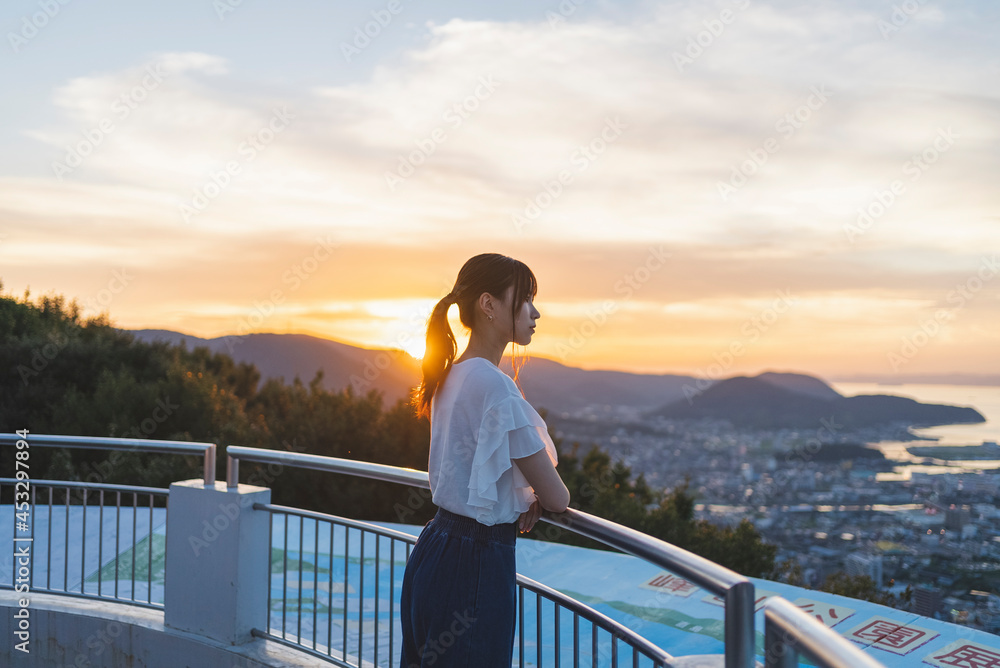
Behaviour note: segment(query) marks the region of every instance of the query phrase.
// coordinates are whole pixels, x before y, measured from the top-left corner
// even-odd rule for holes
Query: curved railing
[[[574,509],[568,509],[561,514],[544,513],[542,519],[579,534],[599,541],[681,575],[723,599],[725,606],[725,668],[754,668],[754,588],[749,579],[704,558],[637,531]],[[346,459],[229,445],[227,449],[227,485],[231,487],[238,485],[240,460],[353,475],[429,489],[428,474],[422,471]],[[654,665],[669,664],[670,655],[657,648],[633,631],[619,625],[616,629],[606,628],[612,634],[611,645],[615,659],[612,665],[617,665],[616,638],[620,638],[637,653],[641,652],[654,660]],[[598,627],[603,622],[589,606],[590,615],[587,619]],[[650,647],[655,648],[662,658],[644,653]]]
[[[161,488],[48,480],[31,480],[30,493],[31,520],[26,535],[18,537],[16,527],[11,541],[12,555],[16,557],[22,540],[28,539],[32,546],[27,583],[31,591],[111,600],[152,608],[163,609],[162,585],[165,537],[156,532],[165,524],[168,490]],[[14,478],[0,478],[0,492],[21,482]],[[11,568],[11,582],[0,581],[0,589],[14,589],[17,581]],[[64,550],[57,552],[53,549],[53,535],[62,539]],[[114,519],[113,531],[104,531],[106,517]]]
[[[394,623],[398,616],[396,583],[416,538],[412,535],[366,522],[273,504],[254,504],[254,509],[271,513],[271,543],[281,545],[272,552],[270,573],[267,629],[254,629],[254,635],[287,644],[343,666],[382,665],[393,667],[398,663],[398,640]],[[518,574],[517,578],[518,628],[516,663],[523,667],[533,654],[535,666],[555,665],[648,666],[663,668],[672,665],[673,657],[629,628],[565,594]],[[525,606],[526,592],[534,597],[534,609]],[[551,615],[543,614],[543,601],[550,602]],[[533,652],[526,650],[526,639],[535,646]],[[335,634],[335,611],[339,606],[340,612]],[[589,629],[589,648],[583,639]],[[590,626],[581,631],[581,619]],[[322,579],[318,576],[321,570],[329,574]],[[571,642],[560,642],[566,633]],[[328,589],[326,595],[320,594],[323,585]],[[379,607],[384,598],[388,609]],[[366,608],[365,601],[372,601],[372,608]],[[297,574],[289,583],[289,573]],[[341,575],[335,584],[333,574]],[[404,559],[397,564],[397,554]]]
[[[168,489],[90,482],[34,479],[30,474],[30,458],[26,460],[16,460],[17,478],[0,478],[0,496],[6,487],[13,488],[15,500],[29,499],[24,521],[11,524],[11,582],[0,582],[0,589],[15,589],[14,563],[29,543],[31,557],[27,583],[33,591],[112,600],[152,608],[163,609],[162,582],[166,537],[156,532],[165,524]],[[11,446],[30,453],[30,448],[60,448],[147,452],[201,456],[203,464],[203,480],[214,485],[216,472],[216,444],[141,439],[0,433],[0,446]],[[58,553],[53,550],[53,533],[63,539],[64,550]],[[39,524],[45,536],[35,533]]]
[[[772,597],[765,605],[765,668],[798,668],[800,653],[821,666],[833,666],[837,668],[885,668],[882,664],[863,652],[860,648],[847,641],[826,626],[818,623],[806,613],[782,597]]]
[[[189,455],[200,455],[203,459],[203,480],[206,485],[214,484],[216,477],[216,445],[211,443],[124,438],[54,435],[42,435],[30,434],[26,440],[19,434],[0,433],[0,445],[16,446],[19,441],[29,442],[31,447],[39,447],[133,451]]]
[[[289,644],[341,666],[383,664],[378,634],[383,616],[390,620],[395,613],[395,569],[403,566],[415,537],[375,524],[266,503],[253,503],[253,509],[270,514],[268,541],[273,545],[275,527],[282,526],[284,545],[281,568],[272,565],[282,579],[281,614],[286,615],[290,589],[296,589],[294,634],[287,630],[283,615],[280,635],[272,624],[269,586],[267,629],[255,628],[253,635]],[[162,575],[166,552],[154,556],[154,509],[165,523],[170,491],[157,488],[51,480],[27,480],[21,476],[0,479],[0,493],[10,485],[29,490],[33,518],[46,517],[41,534],[32,533],[19,538],[15,527],[11,545],[17,546],[19,540],[46,545],[45,568],[36,572],[39,561],[32,559],[28,576],[34,590],[111,600],[164,609],[163,599],[152,595],[154,569]],[[558,591],[518,575],[519,636],[518,661],[526,663],[525,632],[534,623],[537,643],[533,663],[559,666],[563,643],[573,652],[561,665],[620,665],[619,642],[632,650],[631,665],[670,666],[675,659],[632,630]],[[570,509],[560,514],[544,513],[542,520],[604,543],[676,573],[720,596],[725,601],[725,668],[754,668],[753,585],[748,579],[703,558],[652,537],[580,511]],[[81,448],[202,455],[204,489],[216,494],[226,490],[240,494],[246,486],[238,486],[239,460],[273,463],[377,479],[429,489],[426,472],[357,461],[236,446],[227,447],[227,487],[215,483],[215,444],[45,435],[29,435],[30,447]],[[883,665],[782,598],[772,597],[765,606],[764,658],[767,668],[797,667],[800,653],[822,668],[879,668]],[[315,622],[320,601],[318,583],[320,538],[332,542],[336,531],[344,535],[344,582],[338,594],[345,612],[350,604],[358,609],[355,650],[348,651],[348,620],[342,622],[339,657],[334,655],[332,632],[327,631],[325,648],[320,645]],[[309,608],[302,595],[308,588],[305,563],[307,523],[312,532],[313,626],[311,637],[302,631],[303,611]],[[388,553],[388,612],[379,608],[381,581],[379,563]],[[298,521],[298,569],[290,572],[288,542]],[[53,531],[62,532],[67,547],[63,556],[52,552]],[[70,543],[75,535],[80,535],[80,566],[70,563]],[[0,445],[29,446],[18,434],[0,434]],[[356,562],[357,597],[350,597],[349,569]],[[363,645],[367,623],[376,631],[372,647]],[[334,587],[331,580],[325,602],[332,616]],[[591,624],[589,651],[579,620]],[[365,607],[366,591],[375,590],[373,611]],[[70,568],[81,574],[79,587],[70,586]],[[87,539],[88,521],[98,526],[96,540]],[[374,561],[376,573],[366,581],[365,564]],[[149,541],[145,551],[136,539],[144,533]],[[297,571],[297,587],[289,587],[288,577]],[[394,641],[390,634],[387,657],[393,658]],[[14,571],[10,583],[0,582],[0,590],[13,588]],[[329,549],[327,566],[331,568],[335,550]],[[141,595],[143,569],[145,573],[145,601]],[[551,606],[551,625],[543,611]],[[400,543],[401,563],[396,563],[397,547]],[[114,554],[113,562],[105,561],[104,554]],[[534,610],[525,602],[534,595]],[[128,576],[124,578],[120,569],[124,562]],[[62,580],[52,578],[62,569]]]

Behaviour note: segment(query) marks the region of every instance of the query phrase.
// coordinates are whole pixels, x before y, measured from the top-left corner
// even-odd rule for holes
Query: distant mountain
[[[815,377],[797,373],[764,372],[756,376],[756,378],[793,392],[807,395],[826,400],[834,400],[843,397],[825,382]]]
[[[908,398],[885,395],[863,395],[844,397],[818,379],[801,375],[765,373],[755,377],[738,376],[720,381],[696,396],[672,402],[647,414],[677,419],[692,418],[727,419],[736,426],[763,428],[819,428],[823,420],[846,429],[900,422],[913,426],[985,422],[983,416],[973,408],[947,405],[923,404]]]
[[[172,344],[184,343],[190,349],[206,347],[213,352],[229,354],[236,361],[254,363],[264,378],[281,378],[290,383],[296,376],[306,383],[313,379],[318,370],[323,369],[323,385],[328,390],[341,390],[351,383],[358,392],[365,393],[371,388],[382,392],[385,404],[392,404],[398,399],[408,396],[409,388],[418,384],[420,376],[419,361],[399,350],[366,349],[331,340],[301,334],[276,334],[264,333],[206,339],[165,330],[136,330],[130,332],[138,339],[144,341],[165,341]]]
[[[862,383],[876,383],[882,385],[923,384],[985,386],[1000,387],[1000,374],[981,374],[952,373],[948,374],[863,374],[847,375],[830,378],[830,380],[837,382]]]
[[[420,362],[402,351],[363,348],[331,340],[296,334],[255,334],[207,339],[165,330],[136,330],[131,332],[138,340],[149,341],[160,340],[175,344],[183,342],[190,349],[200,346],[231,355],[235,360],[255,364],[264,378],[279,377],[290,383],[296,375],[304,382],[311,381],[318,369],[324,370],[323,384],[329,390],[339,390],[352,383],[356,390],[364,392],[372,388],[382,392],[387,405],[407,396],[420,380]],[[690,376],[667,374],[637,374],[619,371],[578,369],[542,357],[527,357],[519,370],[518,381],[532,405],[558,413],[575,411],[590,406],[613,405],[650,409],[683,397],[685,384],[692,389],[697,380]],[[501,368],[513,377],[510,356],[501,360]]]
[[[693,388],[698,380],[690,376],[670,374],[643,374],[606,370],[588,370],[567,366],[553,360],[539,357],[530,357],[525,362],[518,375],[518,382],[533,405],[540,406],[559,412],[569,412],[589,406],[629,406],[643,409],[652,408],[683,397],[685,386]],[[501,368],[513,377],[509,356],[501,361]]]
[[[982,422],[984,417],[972,408],[922,404],[907,398],[882,395],[844,397],[818,378],[806,374],[769,371],[752,378],[741,376],[710,382],[689,376],[672,374],[638,374],[618,371],[578,369],[547,358],[527,357],[517,377],[531,405],[557,413],[571,413],[588,407],[627,406],[667,417],[684,418],[712,417],[729,419],[734,425],[768,427],[817,427],[821,418],[834,418],[836,424],[849,428],[899,420],[912,425],[948,424]],[[255,334],[205,339],[166,330],[139,330],[130,332],[141,341],[159,340],[228,354],[236,360],[255,364],[264,378],[281,378],[290,383],[295,376],[308,383],[322,368],[324,388],[338,391],[350,384],[362,394],[373,388],[381,393],[387,405],[407,396],[420,381],[420,361],[399,350],[364,348],[322,338],[298,334]],[[501,368],[513,377],[510,356],[501,360]]]

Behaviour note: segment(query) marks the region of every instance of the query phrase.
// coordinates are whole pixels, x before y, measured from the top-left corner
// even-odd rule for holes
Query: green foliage
[[[908,609],[912,595],[912,588],[908,585],[905,591],[897,595],[877,585],[871,577],[864,575],[852,576],[843,571],[837,571],[827,576],[819,587],[820,591],[831,593],[900,609]],[[776,565],[769,578],[795,586],[809,588],[803,577],[801,564],[796,559],[787,559]]]
[[[131,334],[111,327],[106,317],[81,319],[77,304],[66,304],[62,297],[42,297],[32,302],[0,294],[0,429],[8,433],[22,428],[36,433],[198,441],[218,444],[217,471],[225,471],[225,445],[233,444],[367,460],[425,469],[429,436],[426,421],[419,422],[402,402],[386,410],[376,391],[360,397],[350,388],[336,393],[323,389],[321,374],[305,386],[298,378],[288,384],[273,380],[261,384],[257,368],[205,349],[137,341]],[[406,490],[391,484],[282,467],[246,464],[241,467],[241,480],[270,487],[277,503],[372,519],[396,519],[393,505],[406,499]],[[128,483],[165,487],[175,481],[201,477],[200,458],[124,451],[42,449],[32,452],[32,477],[108,483]],[[417,509],[420,516],[429,514],[430,507]],[[2,449],[0,458],[12,456],[9,449]]]
[[[426,469],[430,427],[403,399],[386,408],[379,393],[358,396],[351,387],[334,392],[323,389],[321,372],[307,384],[296,378],[290,383],[261,379],[256,367],[204,349],[143,342],[111,326],[106,317],[81,319],[77,304],[66,304],[62,297],[42,297],[33,302],[0,295],[0,428],[9,433],[21,428],[40,433],[199,441],[218,444],[218,471],[225,470],[224,446],[231,444],[308,453]],[[560,454],[559,471],[571,492],[574,507],[652,535],[705,556],[742,573],[756,577],[773,569],[775,547],[765,544],[748,520],[731,529],[694,520],[694,501],[685,484],[668,492],[658,491],[596,447],[581,458],[574,452]],[[426,493],[388,483],[280,466],[259,466],[248,462],[241,465],[241,482],[270,487],[275,503],[357,518],[423,524],[436,510]],[[131,452],[38,449],[32,453],[33,477],[164,486],[174,481],[201,477],[199,458]],[[591,541],[543,523],[532,534],[532,538],[557,538],[564,542],[594,545]]]
[[[747,576],[762,577],[773,570],[776,546],[765,543],[753,525],[745,519],[735,528],[717,526],[707,521],[694,519],[694,497],[689,493],[687,482],[671,490],[658,492],[651,489],[641,474],[633,480],[631,470],[620,462],[612,464],[608,454],[593,446],[582,459],[578,456],[579,444],[575,445],[572,453],[561,453],[558,471],[571,493],[571,507],[627,526],[693,552]],[[582,539],[567,531],[549,529],[532,536],[544,539],[558,539],[562,542],[598,547],[593,541]]]
[[[849,575],[841,570],[827,576],[820,588],[823,591],[896,608],[908,608],[911,599],[912,591],[910,586],[898,596],[880,588],[871,577],[864,575]]]

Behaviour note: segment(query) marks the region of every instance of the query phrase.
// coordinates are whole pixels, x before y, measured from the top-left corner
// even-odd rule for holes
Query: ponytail
[[[436,304],[427,322],[426,343],[422,364],[423,378],[420,384],[413,390],[410,402],[415,409],[417,416],[430,418],[432,398],[450,370],[457,353],[457,343],[448,321],[447,313],[452,303],[458,304],[461,323],[471,330],[475,324],[476,300],[485,292],[498,297],[502,295],[513,285],[512,322],[516,320],[517,310],[523,301],[537,293],[537,283],[534,275],[524,263],[510,257],[495,253],[483,253],[470,258],[460,270],[452,291]],[[515,383],[520,366],[514,366]]]
[[[430,404],[435,391],[449,371],[457,352],[457,343],[447,319],[447,313],[452,303],[457,302],[453,291],[436,304],[428,321],[425,351],[422,362],[423,381],[417,389],[413,402],[415,405],[417,416],[430,418]]]

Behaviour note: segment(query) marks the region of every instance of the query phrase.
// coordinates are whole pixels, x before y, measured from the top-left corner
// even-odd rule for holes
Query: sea
[[[932,473],[955,473],[964,471],[995,470],[1000,469],[1000,460],[981,460],[961,459],[961,450],[956,450],[956,458],[930,459],[912,456],[905,448],[916,446],[974,446],[1000,443],[1000,387],[993,386],[917,384],[893,384],[828,382],[834,389],[845,396],[868,394],[880,394],[907,397],[920,402],[974,407],[987,421],[976,424],[961,424],[909,429],[912,434],[926,440],[869,442],[870,446],[878,448],[891,460],[899,463],[894,474],[880,474],[880,479],[908,479],[913,472]]]

